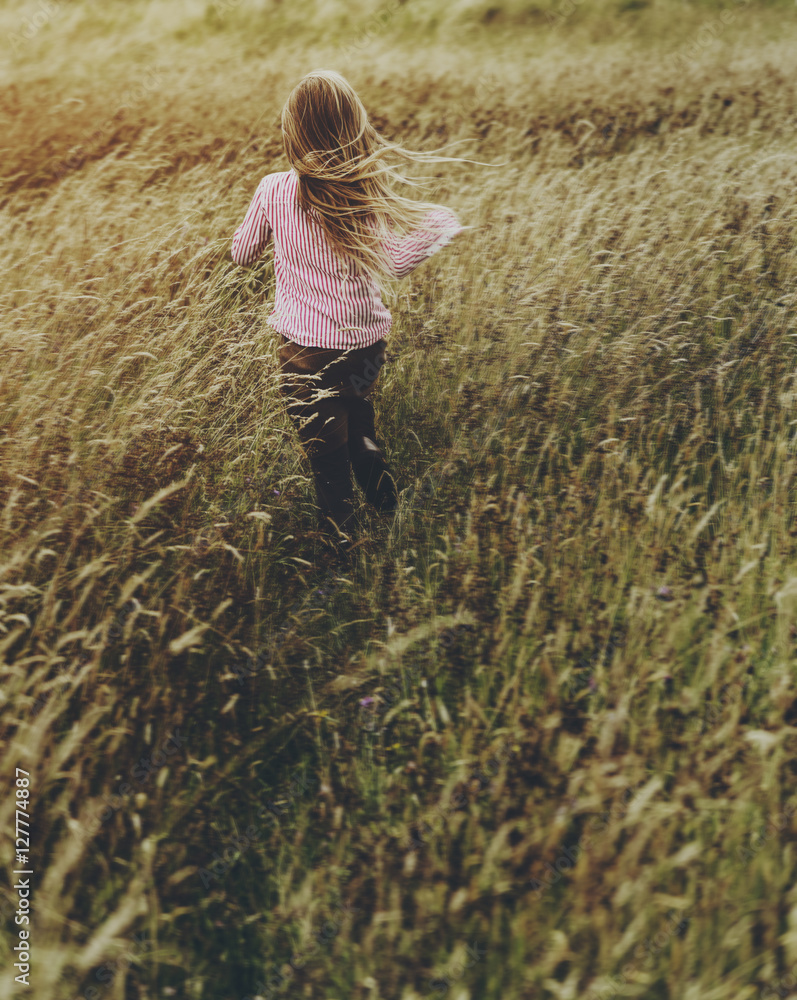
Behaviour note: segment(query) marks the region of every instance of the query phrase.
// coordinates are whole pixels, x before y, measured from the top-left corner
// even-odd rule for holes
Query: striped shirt
[[[302,345],[341,349],[371,345],[388,333],[392,324],[391,314],[382,301],[380,290],[375,281],[355,266],[351,270],[333,251],[318,221],[302,210],[298,202],[298,176],[293,169],[262,177],[243,221],[233,236],[231,256],[237,264],[248,265],[263,253],[269,237],[273,237],[276,287],[274,307],[267,324],[291,340]],[[428,212],[422,227],[403,237],[387,234],[383,244],[397,277],[404,277],[444,246],[464,228],[449,210],[441,208]]]

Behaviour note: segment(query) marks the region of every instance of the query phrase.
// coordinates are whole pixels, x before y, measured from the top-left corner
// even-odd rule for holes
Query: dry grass
[[[3,775],[31,771],[34,818],[34,995],[40,1000],[297,995],[328,1000],[621,997],[744,1000],[787,985],[797,957],[794,921],[795,526],[795,37],[784,6],[745,6],[701,48],[722,7],[668,3],[582,6],[550,26],[546,5],[390,3],[370,28],[366,5],[190,3],[64,4],[15,52],[3,79],[0,567]],[[479,230],[416,272],[402,288],[377,396],[379,426],[405,495],[392,525],[360,510],[368,537],[349,576],[329,574],[314,536],[311,480],[274,387],[275,345],[264,325],[274,278],[267,258],[247,272],[231,264],[228,243],[262,174],[285,168],[275,123],[287,90],[304,71],[323,64],[347,73],[384,131],[419,149],[467,139],[460,150],[503,167],[445,166],[431,192]],[[0,14],[6,39],[34,10],[12,5]],[[13,922],[14,893],[6,887],[0,907]],[[0,821],[10,830],[13,799],[4,798]],[[300,972],[286,963],[311,951]]]

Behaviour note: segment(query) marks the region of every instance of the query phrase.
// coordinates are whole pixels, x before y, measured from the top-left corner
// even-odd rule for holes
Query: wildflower
[[[374,702],[374,698],[369,696],[364,698],[360,699],[359,704],[364,707],[371,706]]]

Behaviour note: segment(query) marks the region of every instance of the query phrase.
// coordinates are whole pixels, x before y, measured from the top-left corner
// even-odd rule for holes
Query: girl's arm
[[[265,212],[265,189],[266,177],[259,184],[242,223],[236,231],[233,237],[231,252],[233,261],[240,265],[247,265],[261,255],[269,238],[271,230]]]
[[[460,225],[454,214],[448,210],[442,208],[428,213],[422,226],[403,238],[388,236],[384,241],[384,246],[390,259],[397,277],[404,277],[448,243],[466,228]]]

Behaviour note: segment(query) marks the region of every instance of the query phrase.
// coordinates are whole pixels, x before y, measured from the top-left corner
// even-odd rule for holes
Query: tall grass
[[[795,534],[795,209],[793,31],[782,5],[749,5],[698,51],[690,45],[718,5],[580,5],[561,23],[543,6],[419,2],[375,7],[322,4],[62,4],[17,51],[4,78],[0,524],[0,649],[3,776],[31,771],[34,852],[33,991],[40,1000],[299,995],[314,998],[634,997],[739,1000],[783,988],[797,959],[794,935]],[[289,86],[317,64],[341,69],[360,91],[378,127],[418,149],[466,140],[458,149],[497,168],[446,166],[430,176],[434,194],[478,230],[422,267],[391,304],[395,320],[376,395],[379,431],[404,494],[393,522],[359,508],[364,537],[350,572],[330,567],[315,531],[313,485],[275,388],[276,344],[264,325],[275,282],[268,256],[247,271],[229,261],[229,239],[263,173],[286,168],[275,123]],[[13,875],[0,897],[10,933],[0,946],[9,966],[15,937]],[[13,4],[0,15],[7,38],[32,12]],[[13,829],[12,796],[0,804],[2,828]],[[10,837],[1,858],[14,869]]]

